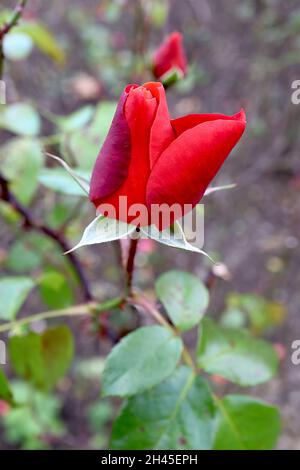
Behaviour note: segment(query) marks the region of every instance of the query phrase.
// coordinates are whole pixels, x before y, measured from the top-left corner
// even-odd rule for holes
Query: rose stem
[[[134,268],[135,255],[136,255],[139,238],[137,235],[138,233],[138,228],[135,233],[137,237],[138,238],[131,238],[126,267],[126,296],[130,297],[132,289],[132,284]]]

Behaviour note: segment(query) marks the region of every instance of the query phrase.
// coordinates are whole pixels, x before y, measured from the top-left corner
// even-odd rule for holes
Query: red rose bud
[[[177,32],[174,32],[168,36],[158,49],[154,53],[152,61],[153,72],[154,76],[165,84],[169,85],[175,82],[186,74],[187,70],[187,62],[185,53],[182,42],[183,39],[181,34]]]
[[[244,132],[246,124],[245,114],[243,110],[232,116],[217,114],[193,114],[170,120],[163,84],[156,82],[150,82],[142,86],[128,85],[121,96],[111,127],[95,164],[91,179],[90,198],[100,213],[116,219],[142,226],[154,224],[161,229],[171,225],[173,221],[180,218],[191,210],[201,199],[207,187],[218,171],[225,160]],[[168,222],[161,223],[154,219],[153,210],[162,205],[170,210],[175,205],[180,211],[175,211]]]

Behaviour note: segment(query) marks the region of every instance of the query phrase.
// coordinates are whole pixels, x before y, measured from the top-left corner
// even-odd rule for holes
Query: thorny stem
[[[131,238],[126,267],[126,284],[125,288],[126,294],[129,297],[131,293],[132,289],[132,284],[134,268],[135,255],[136,255],[139,238],[138,235],[138,230],[137,228],[136,234],[136,238]]]
[[[22,16],[26,5],[27,4],[27,0],[20,0],[16,7],[15,8],[11,18],[8,22],[4,23],[4,24],[0,29],[0,79],[2,78],[3,74],[4,59],[3,48],[3,40],[6,34],[8,34],[12,28],[18,24],[18,22]]]
[[[58,244],[64,253],[70,250],[70,246],[62,233],[49,227],[46,225],[35,220],[30,213],[15,197],[10,191],[8,182],[0,173],[0,185],[1,191],[0,198],[11,205],[21,216],[23,219],[24,229],[35,230],[46,235]],[[92,300],[92,296],[87,279],[82,269],[81,264],[74,253],[72,252],[66,255],[74,269],[83,289],[84,299],[88,301]]]

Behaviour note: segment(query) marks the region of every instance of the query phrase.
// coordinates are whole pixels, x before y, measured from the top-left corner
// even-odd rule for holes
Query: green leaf
[[[100,215],[85,229],[80,242],[70,251],[73,251],[83,246],[91,245],[115,240],[126,237],[135,231],[136,227],[132,225],[114,219],[110,219],[101,215]]]
[[[63,132],[73,132],[82,128],[90,121],[94,113],[94,107],[90,105],[87,105],[67,116],[59,116],[55,119],[55,123],[60,127]]]
[[[26,34],[19,32],[13,32],[4,36],[3,45],[3,50],[5,58],[14,61],[18,61],[27,58],[30,54],[33,48],[33,42],[31,38]]]
[[[5,265],[8,269],[16,273],[24,273],[32,271],[40,267],[43,263],[45,258],[51,253],[51,258],[53,261],[56,254],[61,258],[61,252],[54,242],[44,235],[36,232],[29,232],[24,234],[18,239],[14,243],[11,248],[8,256],[6,260]]]
[[[13,399],[13,395],[8,381],[3,371],[0,368],[0,399],[5,401],[9,403],[12,403]]]
[[[65,60],[65,56],[64,52],[59,44],[53,35],[43,23],[35,20],[36,21],[25,21],[17,27],[17,31],[23,32],[30,36],[34,44],[44,53],[57,62],[62,64]]]
[[[91,133],[95,136],[100,140],[99,145],[103,142],[107,135],[109,130],[117,107],[117,103],[113,101],[103,101],[97,106],[92,124],[91,125]]]
[[[91,172],[94,165],[97,156],[101,147],[101,143],[98,136],[93,136],[88,128],[83,131],[78,131],[71,134],[62,134],[61,153],[64,155],[70,155],[70,152],[75,161],[77,166],[85,171]]]
[[[9,254],[6,260],[5,266],[12,271],[16,273],[24,273],[28,271],[32,271],[40,266],[42,262],[42,259],[39,253],[29,247],[27,243],[27,236],[25,240],[21,239],[16,241],[12,246],[9,252]]]
[[[47,440],[43,440],[44,435],[48,437],[53,436],[60,437],[66,432],[63,423],[60,419],[61,409],[61,399],[57,396],[46,394],[36,390],[28,384],[23,381],[18,381],[14,380],[11,385],[16,404],[18,405],[2,418],[2,425],[4,430],[5,440],[11,444],[17,445],[23,449],[43,449],[48,447],[46,441]]]
[[[2,107],[0,117],[0,127],[1,127],[13,133],[22,135],[27,136],[36,136],[40,133],[41,127],[41,122],[40,117],[36,110],[32,105],[25,103],[17,103],[15,104],[9,105]]]
[[[11,11],[8,9],[2,9],[2,10],[0,14],[0,27],[2,26],[10,19],[11,15]]]
[[[102,400],[90,404],[87,410],[87,416],[90,430],[94,433],[99,433],[99,431],[113,419],[115,413],[114,408],[111,402],[107,400]]]
[[[73,357],[74,349],[73,337],[71,332],[67,326],[60,326],[48,329],[40,335],[35,333],[31,332],[24,336],[14,336],[9,339],[9,353],[11,362],[17,374],[30,382],[37,387],[43,389],[48,390],[52,388],[60,378],[64,376],[70,365]]]
[[[91,171],[94,165],[96,158],[109,130],[116,108],[116,102],[103,101],[96,108],[92,122],[86,129],[74,133],[63,137],[62,148],[62,153],[71,152],[76,161],[77,165],[82,169]]]
[[[34,281],[27,277],[2,277],[0,280],[0,320],[10,321],[14,319],[17,313],[21,307],[29,293],[35,285]]]
[[[1,171],[10,183],[10,188],[19,201],[25,205],[29,205],[38,187],[38,176],[44,160],[41,144],[37,140],[33,139],[22,139],[18,138],[1,148],[0,153],[0,159]]]
[[[142,394],[137,395],[129,399],[123,407],[119,416],[114,423],[110,448],[120,450],[177,449],[211,449],[213,442],[214,409],[214,404],[206,382],[199,376],[195,376],[192,370],[186,367],[179,367],[172,376],[157,386]]]
[[[21,218],[21,217],[14,209],[9,203],[0,200],[0,216],[6,223],[10,225],[14,225],[19,222],[20,222]]]
[[[106,5],[104,12],[105,18],[105,20],[110,23],[115,23],[119,20],[122,13],[122,3],[110,2]]]
[[[98,381],[104,369],[104,363],[105,361],[103,357],[96,356],[85,359],[78,359],[74,365],[74,372],[77,379],[80,382],[84,381],[86,384],[90,381]]]
[[[45,168],[40,171],[38,179],[40,183],[46,187],[59,193],[75,196],[82,196],[86,197],[86,193],[78,183],[62,168]],[[76,174],[83,178],[88,180],[90,176],[89,173],[79,169],[75,169]]]
[[[50,270],[42,275],[42,276],[39,280],[39,291],[43,302],[51,308],[56,309],[64,308],[69,306],[74,303],[74,295],[65,278],[59,271]]]
[[[274,348],[265,341],[254,338],[246,331],[238,329],[233,329],[221,327],[208,318],[204,318],[200,326],[199,341],[197,352],[197,364],[207,372],[211,374],[216,374],[242,386],[250,386],[259,384],[269,380],[277,373],[278,361]]]
[[[155,0],[150,3],[149,6],[147,13],[149,16],[150,20],[156,28],[162,28],[165,24],[166,23],[169,11],[169,4],[167,1],[163,0]]]
[[[216,432],[214,445],[214,449],[219,450],[268,450],[273,448],[276,444],[280,431],[280,416],[277,407],[269,405],[257,399],[248,396],[232,395],[228,395],[223,399],[217,400],[218,413],[216,419]]]
[[[226,301],[227,305],[227,309],[224,314],[223,318],[227,316],[231,309],[240,309],[246,320],[247,318],[250,324],[251,330],[256,333],[260,334],[264,331],[281,324],[287,315],[287,310],[283,304],[282,304],[267,300],[260,296],[252,294],[241,294],[232,292],[228,295]]]
[[[159,299],[161,301],[174,325],[181,330],[187,330],[198,324],[203,316],[208,305],[209,299],[208,291],[201,281],[195,276],[186,272],[173,270],[161,275],[156,282],[156,292]]]
[[[183,95],[186,95],[192,92],[196,85],[203,85],[209,83],[210,76],[207,70],[202,67],[197,63],[189,63],[189,67],[188,74],[181,80],[177,81],[175,87],[177,92]]]
[[[73,221],[83,213],[85,213],[85,208],[82,207],[80,212],[78,209],[78,198],[68,197],[64,197],[58,202],[45,214],[45,218],[46,224],[52,228],[57,229],[61,229],[65,230],[65,224],[69,225],[69,221],[72,226],[72,230],[74,226]],[[72,222],[70,218],[73,214]]]
[[[171,331],[161,326],[151,326],[141,328],[129,334],[116,345],[107,358],[102,380],[103,394],[105,396],[109,395],[126,396],[133,395],[148,389],[162,381],[173,372],[180,358],[182,351],[182,342],[179,337],[175,337]]]
[[[225,312],[222,315],[220,319],[220,324],[225,327],[230,328],[245,328],[246,326],[246,319],[244,313],[244,312],[237,308],[227,308]]]

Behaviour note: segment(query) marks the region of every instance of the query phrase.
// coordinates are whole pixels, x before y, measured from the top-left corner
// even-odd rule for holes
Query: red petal
[[[158,103],[157,108],[156,115],[151,128],[150,139],[150,168],[152,168],[154,164],[162,153],[170,144],[175,138],[175,133],[171,125],[166,97],[165,90],[162,84],[158,82],[151,82],[143,84],[143,86],[151,91],[152,95],[156,98]]]
[[[171,120],[171,124],[177,136],[181,134],[187,130],[192,128],[202,123],[209,121],[220,120],[218,119],[225,120],[230,120],[234,119],[239,120],[245,120],[245,113],[242,108],[241,111],[233,116],[229,116],[222,114],[191,114],[175,119]]]
[[[127,165],[127,174],[120,187],[117,188],[115,192],[103,200],[97,201],[97,206],[103,203],[112,205],[116,211],[116,218],[125,222],[129,222],[136,217],[128,217],[127,213],[121,214],[119,211],[120,196],[126,196],[128,208],[136,204],[142,204],[146,205],[146,187],[150,172],[149,144],[151,127],[154,119],[157,108],[157,101],[149,89],[141,86],[130,89],[125,105],[125,118],[130,131],[131,146],[129,158]],[[111,171],[118,171],[118,162],[111,164]],[[147,218],[145,225],[149,222]]]
[[[90,199],[97,207],[98,201],[111,194],[119,188],[127,176],[130,158],[131,145],[130,138],[130,130],[124,114],[124,107],[128,94],[129,90],[126,89],[121,96],[109,132],[101,149],[93,170],[90,189]]]
[[[149,153],[150,133],[157,108],[157,99],[152,95],[151,91],[141,86],[132,91],[129,95],[125,107],[125,111],[126,119],[130,128],[131,140],[131,156],[128,176],[119,192],[127,195],[129,199],[129,203],[145,203],[146,186],[150,171],[150,160]]]
[[[153,58],[154,70],[154,74],[158,79],[175,67],[181,70],[185,75],[187,68],[187,62],[184,50],[182,43],[182,35],[177,32],[172,32],[157,50],[154,54]]]
[[[150,175],[147,187],[147,202],[149,209],[152,204],[161,204],[166,203],[170,206],[175,203],[180,204],[185,214],[188,210],[182,206],[186,204],[196,205],[201,199],[207,187],[227,157],[242,135],[246,125],[244,112],[243,111],[232,117],[205,121],[184,132],[175,139],[159,158]]]

